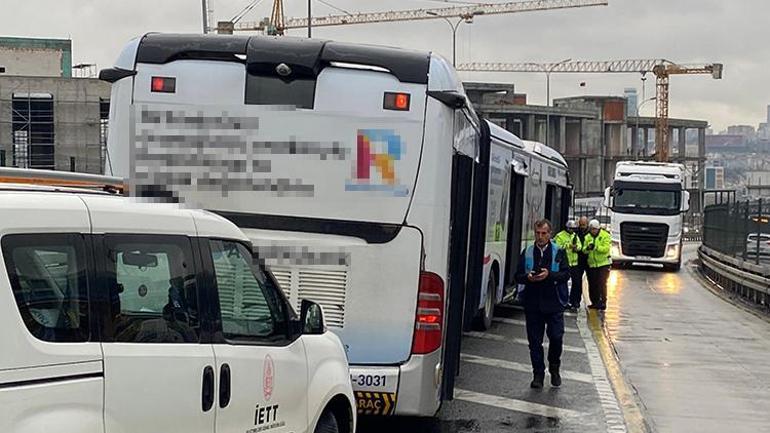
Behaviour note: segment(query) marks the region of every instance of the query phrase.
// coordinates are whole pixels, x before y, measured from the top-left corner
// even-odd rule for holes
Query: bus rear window
[[[272,76],[262,76],[247,74],[245,103],[248,105],[286,105],[295,106],[299,108],[312,109],[314,104],[315,89],[316,81],[314,78],[310,79],[297,79],[287,82],[278,77]]]

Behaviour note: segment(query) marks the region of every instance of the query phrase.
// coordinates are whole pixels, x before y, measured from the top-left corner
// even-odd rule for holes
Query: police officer
[[[582,289],[582,281],[584,269],[579,266],[580,255],[582,255],[582,242],[576,231],[578,227],[578,222],[571,220],[567,222],[565,230],[558,233],[554,239],[557,245],[566,252],[566,256],[569,264],[572,284],[570,292],[570,308],[571,312],[576,313],[580,305]]]
[[[525,313],[527,334],[534,377],[530,386],[534,388],[543,388],[545,373],[544,355],[542,345],[545,331],[549,339],[548,360],[552,386],[557,387],[561,385],[560,368],[563,343],[564,327],[563,311],[568,302],[565,284],[570,277],[568,262],[564,251],[551,241],[552,224],[546,219],[535,222],[535,244],[526,248],[521,254],[515,278],[516,282],[525,286],[522,296]]]
[[[606,310],[607,292],[607,281],[609,277],[611,262],[610,249],[611,251],[611,238],[609,233],[605,230],[601,228],[599,221],[594,219],[589,222],[589,232],[585,237],[583,245],[583,249],[587,256],[590,305],[589,308],[602,310]]]

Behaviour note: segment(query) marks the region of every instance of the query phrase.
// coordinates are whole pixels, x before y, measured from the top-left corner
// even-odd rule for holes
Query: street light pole
[[[648,99],[644,100],[639,104],[637,106],[636,124],[636,128],[637,140],[640,138],[638,136],[639,132],[639,117],[641,116],[641,112],[640,111],[642,106],[648,102],[652,101],[657,100],[657,96],[655,96]],[[644,152],[644,156],[646,156],[647,147],[648,143],[647,144],[646,139],[643,148]]]
[[[550,76],[553,71],[559,66],[570,61],[571,61],[571,57],[570,59],[565,59],[550,66],[550,68],[545,68],[543,65],[535,63],[528,63],[528,65],[533,65],[539,69],[546,74],[547,90],[547,99],[546,122],[546,130],[545,145],[548,146],[549,144],[550,126],[550,109],[551,105],[550,92]]]
[[[425,12],[429,15],[438,17],[443,19],[449,25],[452,30],[452,38],[453,56],[452,65],[456,67],[456,34],[460,24],[464,22],[470,25],[473,21],[473,17],[478,14],[477,12],[461,15],[459,20],[455,24],[448,18],[439,16],[437,13],[430,11]]]

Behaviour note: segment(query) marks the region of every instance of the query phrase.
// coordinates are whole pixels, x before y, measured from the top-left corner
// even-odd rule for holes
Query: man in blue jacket
[[[548,334],[549,341],[548,360],[552,386],[557,387],[561,385],[560,369],[564,330],[564,321],[563,312],[569,304],[569,295],[567,289],[567,282],[570,277],[570,271],[565,252],[551,241],[552,225],[547,219],[535,222],[535,244],[528,247],[521,253],[517,271],[515,278],[517,283],[524,286],[522,297],[525,313],[527,334],[534,377],[531,383],[531,388],[543,388],[545,373],[543,345],[544,332]]]

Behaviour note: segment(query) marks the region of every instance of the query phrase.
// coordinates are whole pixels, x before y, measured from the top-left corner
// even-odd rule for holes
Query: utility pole
[[[308,0],[308,22],[307,26],[308,34],[308,38],[312,38],[312,0]]]
[[[203,33],[207,35],[209,27],[208,22],[208,11],[207,0],[202,0],[202,17]]]

